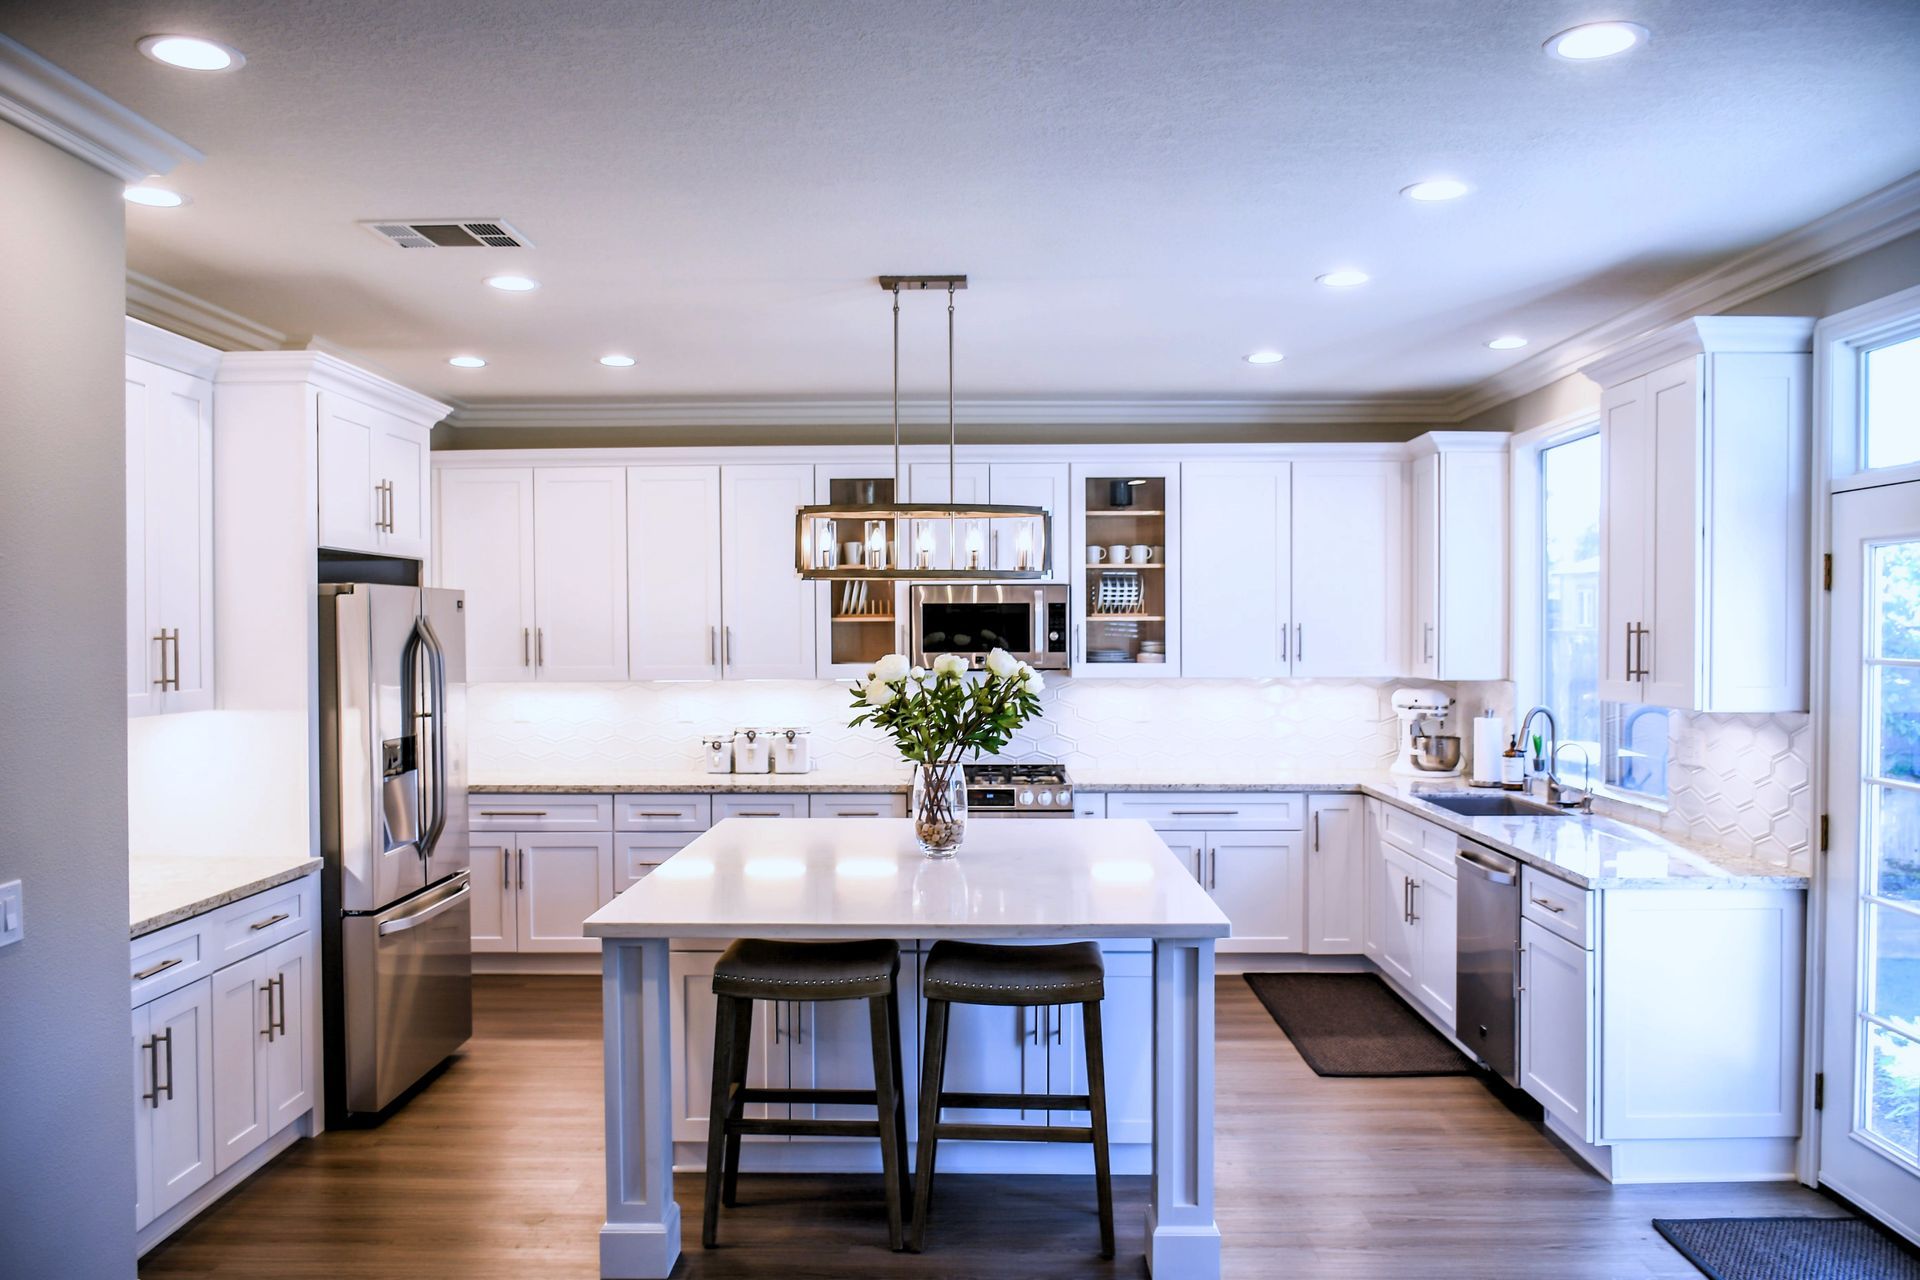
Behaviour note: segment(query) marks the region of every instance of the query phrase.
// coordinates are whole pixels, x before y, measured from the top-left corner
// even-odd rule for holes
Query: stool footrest
[[[728,1134],[779,1136],[816,1136],[827,1137],[888,1138],[880,1120],[829,1120],[761,1119],[743,1118],[727,1122]]]
[[[936,1128],[936,1137],[941,1140],[1050,1142],[1087,1144],[1093,1142],[1094,1132],[1090,1126],[1062,1126],[960,1123],[941,1122]]]
[[[737,1105],[749,1105],[759,1103],[805,1103],[878,1106],[877,1092],[869,1090],[741,1088],[734,1091],[732,1097]]]
[[[940,1105],[944,1108],[960,1108],[990,1110],[1043,1110],[1088,1111],[1091,1105],[1089,1095],[1014,1094],[941,1092]]]

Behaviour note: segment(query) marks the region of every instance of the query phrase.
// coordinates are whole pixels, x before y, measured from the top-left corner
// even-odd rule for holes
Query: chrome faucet
[[[1564,787],[1556,776],[1557,756],[1559,748],[1557,722],[1551,710],[1543,705],[1536,705],[1527,711],[1520,724],[1518,739],[1524,754],[1529,742],[1529,729],[1535,716],[1544,717],[1549,735],[1545,758],[1544,779],[1544,799],[1547,804],[1564,808],[1578,807],[1584,812],[1591,812],[1591,759],[1587,763],[1587,787],[1584,793],[1573,799],[1566,798],[1566,793],[1572,789]]]

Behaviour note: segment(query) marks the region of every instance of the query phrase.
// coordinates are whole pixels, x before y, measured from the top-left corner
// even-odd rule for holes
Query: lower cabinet
[[[1305,950],[1311,954],[1359,954],[1362,950],[1367,904],[1365,866],[1365,801],[1358,793],[1314,795],[1308,799],[1305,869],[1306,913]]]
[[[614,835],[607,832],[475,832],[471,838],[473,949],[477,952],[560,953],[599,953],[599,941],[582,935],[583,920],[615,897]]]
[[[1305,950],[1305,883],[1302,833],[1295,831],[1224,831],[1164,831],[1158,832],[1176,856],[1180,857],[1232,922],[1232,935],[1216,944],[1219,953],[1248,952],[1262,953],[1295,952]]]
[[[305,1014],[311,994],[308,939],[301,935],[224,969],[213,975],[212,1025],[214,1073],[219,1082],[214,1104],[215,1172],[222,1172],[313,1106],[311,1054]]]
[[[143,1227],[205,1184],[216,1171],[212,979],[203,979],[132,1010],[132,1041],[135,1089],[136,1228]]]
[[[1585,1140],[1592,1141],[1592,1076],[1589,1070],[1589,1046],[1592,1042],[1593,970],[1591,953],[1529,919],[1521,920],[1520,993],[1520,1086]]]
[[[1454,1027],[1457,971],[1457,885],[1450,869],[1454,837],[1447,831],[1384,804],[1369,814],[1368,827],[1371,849],[1364,877],[1370,899],[1364,948],[1381,969],[1417,998],[1450,1033]]]

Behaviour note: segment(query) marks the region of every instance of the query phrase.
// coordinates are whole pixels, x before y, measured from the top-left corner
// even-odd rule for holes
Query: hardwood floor
[[[1276,1277],[1698,1277],[1651,1229],[1651,1217],[1842,1212],[1823,1196],[1795,1185],[1611,1188],[1469,1078],[1325,1079],[1313,1075],[1238,977],[1222,977],[1218,993],[1218,1211],[1230,1278]],[[140,1276],[357,1280],[424,1277],[494,1280],[596,1276],[603,1176],[598,980],[490,977],[476,981],[476,1034],[466,1053],[378,1131],[333,1131],[295,1148],[143,1260]],[[675,1275],[700,1280],[748,1276],[811,1280],[833,1277],[1052,1278],[1143,1277],[1144,1178],[1116,1178],[1117,1261],[1100,1262],[1090,1178],[941,1178],[925,1255],[891,1255],[877,1178],[745,1177],[741,1207],[722,1216],[720,1250],[698,1249],[701,1179],[683,1174],[676,1184],[687,1250]]]

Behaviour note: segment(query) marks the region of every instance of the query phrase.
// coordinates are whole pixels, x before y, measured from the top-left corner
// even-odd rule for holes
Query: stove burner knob
[[[1067,787],[1062,787],[1056,794],[1056,798],[1061,805],[1067,805],[1071,803],[1072,799],[1071,789]]]
[[[1018,804],[1022,806],[1031,806],[1034,802],[1034,793],[1030,790],[1022,790],[1018,796]]]
[[[1039,793],[1038,802],[1041,806],[1051,806],[1054,802],[1054,798],[1053,793],[1049,790],[1043,790]]]

